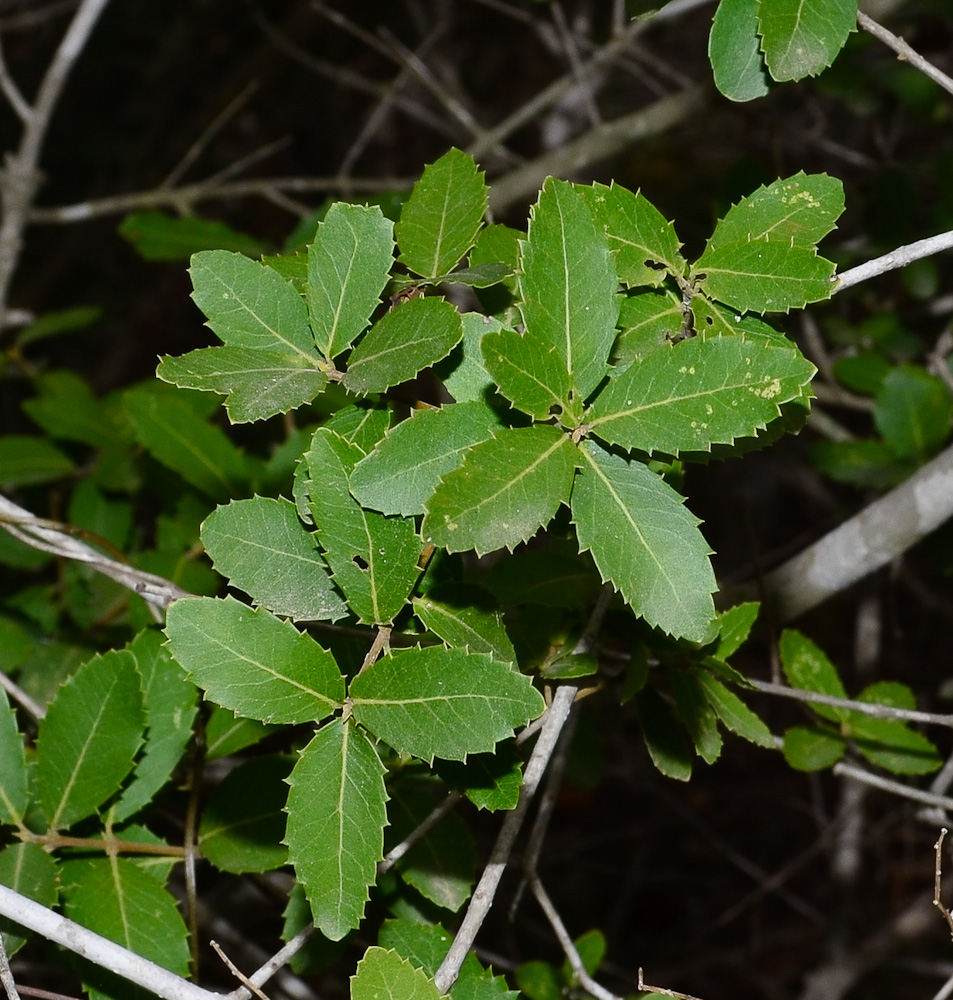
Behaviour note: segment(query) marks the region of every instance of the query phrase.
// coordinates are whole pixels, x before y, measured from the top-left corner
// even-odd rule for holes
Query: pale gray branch
[[[898,59],[909,63],[949,93],[953,94],[953,80],[918,53],[903,39],[889,31],[862,11],[858,11],[858,24],[866,31],[895,51],[898,55]]]
[[[833,291],[838,292],[869,279],[945,250],[953,248],[953,230],[923,239],[896,249],[887,254],[864,263],[846,271],[836,277],[837,284]]]

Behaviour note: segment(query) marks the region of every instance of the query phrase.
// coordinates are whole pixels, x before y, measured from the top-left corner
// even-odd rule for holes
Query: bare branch
[[[0,936],[0,983],[3,987],[8,1000],[20,1000],[19,995],[3,941],[2,936]]]
[[[949,93],[953,94],[953,80],[918,53],[904,40],[879,24],[862,11],[858,11],[857,19],[860,26],[869,33],[895,51],[899,60],[908,62],[934,82]]]
[[[926,238],[896,249],[887,254],[850,269],[835,277],[837,284],[834,289],[835,293],[869,279],[948,249],[953,248],[953,230],[935,236]]]

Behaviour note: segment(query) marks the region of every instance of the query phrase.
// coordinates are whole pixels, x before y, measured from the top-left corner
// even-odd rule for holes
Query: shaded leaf
[[[38,844],[26,843],[13,843],[0,850],[0,884],[5,886],[49,908],[55,906],[58,896],[58,862]],[[3,944],[8,958],[13,956],[26,941],[26,937],[21,934],[22,928],[6,918],[0,918],[0,930]]]
[[[443,379],[444,387],[457,403],[485,401],[494,384],[492,379],[484,366],[481,345],[483,337],[488,333],[500,330],[504,327],[499,320],[474,312],[467,312],[462,315],[463,337],[459,348],[462,358]]]
[[[766,63],[773,78],[778,81],[797,80],[818,74],[831,64],[852,31],[856,30],[857,0],[772,0],[760,4],[758,14],[759,26]]]
[[[532,416],[544,420],[554,415],[571,419],[579,416],[580,407],[573,394],[571,377],[557,348],[542,341],[528,330],[521,334],[509,329],[502,329],[483,336],[481,343],[485,367],[496,382],[499,392],[519,409]]]
[[[0,824],[5,823],[21,826],[24,814],[29,804],[27,770],[23,738],[19,733],[15,713],[10,706],[5,692],[0,688]]]
[[[940,448],[947,437],[953,420],[953,396],[943,380],[915,366],[902,365],[894,368],[885,376],[877,395],[873,416],[877,427],[894,456],[923,461]]]
[[[739,604],[720,613],[718,617],[720,633],[716,650],[714,655],[722,661],[726,660],[746,641],[757,618],[760,610],[760,603],[756,601],[750,601]]]
[[[792,343],[790,339],[759,317],[749,314],[741,314],[703,296],[694,296],[691,306],[694,328],[698,336],[706,340],[726,336],[738,336],[748,341],[759,342],[780,347],[790,348]]]
[[[778,642],[782,668],[789,684],[802,690],[820,693],[843,699],[847,699],[847,693],[835,667],[819,647],[800,632],[793,630],[784,630]],[[849,717],[849,710],[820,704],[811,703],[811,710],[831,722],[842,722]]]
[[[477,808],[493,811],[513,809],[517,805],[522,784],[522,761],[513,744],[505,743],[497,746],[493,753],[469,755],[465,762],[441,760],[435,761],[435,768],[440,777],[450,785],[462,791]]]
[[[35,398],[24,401],[21,408],[52,437],[80,442],[101,448],[117,445],[122,439],[115,412],[101,401],[96,399],[88,385],[83,379],[71,371],[61,370],[43,373],[36,381],[35,386],[39,393]]]
[[[205,250],[226,250],[256,256],[264,252],[265,246],[250,235],[237,231],[223,223],[194,216],[178,217],[154,210],[127,215],[118,228],[119,235],[133,246],[145,260],[158,261],[187,260],[194,253]]]
[[[422,624],[452,647],[465,647],[475,653],[485,653],[500,662],[515,662],[516,655],[505,628],[499,611],[486,606],[490,594],[477,587],[460,584],[447,584],[431,589],[423,596],[413,598],[414,610]]]
[[[75,469],[73,461],[50,441],[43,437],[20,435],[0,435],[0,486],[6,488],[51,482],[71,475]]]
[[[219,706],[212,706],[205,732],[207,759],[215,759],[230,756],[247,747],[254,745],[279,728],[278,726],[264,724],[256,720],[237,716],[232,712]]]
[[[696,676],[705,693],[706,697],[724,726],[732,732],[757,745],[770,749],[775,749],[775,741],[769,729],[759,717],[736,695],[706,670],[698,670]]]
[[[510,607],[526,603],[532,603],[558,608],[584,608],[591,602],[600,583],[590,561],[575,554],[563,554],[551,551],[520,551],[509,558],[493,565],[482,583],[494,593],[501,606]]]
[[[675,708],[678,719],[687,731],[694,745],[696,753],[709,765],[720,757],[722,741],[718,728],[718,718],[706,697],[697,677],[697,671],[672,670],[668,677],[674,699]]]
[[[840,760],[845,750],[845,741],[835,732],[819,727],[798,727],[789,728],[784,735],[783,754],[788,765],[798,771],[811,772],[825,769],[832,766]]]
[[[683,323],[682,302],[673,292],[666,290],[653,291],[640,291],[622,298],[618,323],[621,330],[614,347],[612,361],[619,368],[624,368],[664,347],[681,331]]]
[[[692,766],[693,751],[669,704],[652,688],[646,688],[634,695],[633,702],[645,745],[656,768],[667,777],[683,781],[690,780]]]
[[[715,13],[709,38],[708,53],[714,76],[715,85],[724,96],[733,101],[748,101],[766,95],[769,91],[768,78],[760,48],[757,17],[761,0],[721,0]]]

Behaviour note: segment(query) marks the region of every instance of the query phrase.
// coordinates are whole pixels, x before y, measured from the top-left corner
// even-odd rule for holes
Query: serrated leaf
[[[845,699],[847,694],[836,668],[820,648],[800,632],[793,630],[785,630],[778,641],[782,668],[789,684],[793,687]],[[811,702],[810,709],[822,717],[833,722],[844,722],[849,716],[849,710]]]
[[[775,749],[775,741],[769,729],[764,723],[736,694],[705,670],[698,670],[696,676],[709,702],[724,726],[732,732],[757,745],[770,749]]]
[[[268,735],[277,730],[278,726],[264,724],[256,720],[239,717],[229,710],[213,704],[206,728],[206,756],[209,760],[230,756],[247,747],[257,744]]]
[[[214,392],[226,396],[225,405],[231,423],[253,422],[292,410],[314,399],[328,384],[327,374],[315,367],[317,361],[289,351],[228,346],[217,346],[196,350],[179,357],[163,356],[155,373],[159,378],[182,388]]]
[[[708,764],[714,763],[720,755],[722,747],[722,740],[718,729],[717,716],[707,699],[697,677],[697,671],[676,670],[670,672],[668,678],[674,700],[675,709],[679,720],[687,731],[694,745],[696,753]]]
[[[326,563],[318,551],[316,535],[302,526],[293,504],[286,500],[258,496],[219,507],[203,523],[201,533],[203,544],[217,571],[227,578],[233,586],[246,592],[255,603],[264,606],[276,614],[296,620],[336,620],[347,615],[347,607],[332,586]]]
[[[436,646],[393,652],[356,677],[350,685],[349,696],[354,718],[401,753],[408,753],[431,762],[434,757],[463,761],[468,754],[492,751],[497,742],[512,735],[515,729],[539,715],[545,706],[528,677],[486,655]]]
[[[390,514],[409,516],[423,513],[424,506],[442,477],[460,465],[465,452],[473,445],[490,438],[493,429],[499,427],[499,416],[483,402],[473,402],[444,405],[440,410],[424,409],[413,410],[410,418],[391,428],[372,453],[357,463],[350,477],[350,491],[362,505]]]
[[[886,375],[878,392],[873,415],[875,424],[894,456],[923,461],[939,449],[948,436],[953,418],[953,396],[943,380],[915,366],[902,365],[894,368]]]
[[[396,228],[396,234],[401,253],[399,258],[409,269],[426,278],[447,274],[474,244],[487,208],[487,190],[483,172],[479,171],[472,157],[456,148],[452,148],[434,163],[427,166],[402,209]]]
[[[618,323],[621,330],[613,349],[612,362],[618,368],[625,368],[635,362],[640,362],[650,354],[666,346],[681,331],[683,324],[683,308],[680,300],[671,290],[641,291],[622,298]]]
[[[796,175],[764,185],[732,206],[718,223],[706,248],[706,253],[727,244],[755,241],[772,241],[791,247],[811,248],[835,228],[836,219],[843,213],[845,205],[843,183],[827,174],[807,174],[800,170]]]
[[[235,873],[266,872],[287,864],[287,850],[283,843],[286,821],[284,809],[288,793],[287,779],[292,769],[292,758],[272,755],[246,761],[230,772],[213,790],[204,808],[199,828],[199,846],[204,857],[219,870]]]
[[[430,280],[435,285],[444,283],[451,284],[458,284],[476,288],[487,288],[499,283],[505,279],[514,275],[515,267],[501,262],[488,262],[459,269],[446,274],[436,276]]]
[[[845,751],[845,742],[837,733],[818,727],[805,727],[799,726],[790,728],[785,732],[782,750],[787,764],[796,770],[804,772],[812,772],[825,769],[832,766],[840,760]]]
[[[480,555],[504,547],[512,549],[550,521],[561,504],[568,501],[576,459],[570,438],[557,428],[538,425],[532,427],[500,430],[493,438],[469,448],[461,466],[443,477],[427,504],[421,533],[424,540],[453,552],[473,549]]]
[[[434,976],[453,941],[452,937],[440,924],[422,924],[407,917],[387,919],[382,923],[378,937],[378,943],[381,947],[393,949],[429,976]],[[467,956],[467,963],[471,956]]]
[[[778,81],[797,80],[818,74],[831,64],[852,31],[856,30],[857,0],[770,0],[759,5],[758,18],[765,60],[772,77]]]
[[[585,462],[573,489],[572,512],[581,551],[590,550],[603,579],[612,583],[637,614],[669,634],[702,641],[708,634],[715,614],[711,595],[717,588],[708,557],[711,551],[698,529],[699,521],[684,506],[684,499],[641,462],[629,461],[607,452],[591,441],[579,448]]]
[[[188,482],[215,500],[226,500],[246,492],[250,471],[248,460],[220,429],[202,420],[186,400],[164,393],[160,394],[146,389],[132,389],[123,394],[123,405],[134,429],[137,440],[161,463],[179,474]]]
[[[606,441],[630,449],[676,455],[684,451],[708,451],[713,444],[732,444],[737,438],[751,437],[780,415],[780,405],[801,395],[816,370],[794,347],[772,347],[731,337],[704,341],[697,337],[674,344],[670,349],[657,351],[609,382],[596,398],[585,419],[594,434]]]
[[[132,245],[145,260],[154,261],[186,260],[194,253],[205,250],[226,250],[256,256],[264,252],[265,246],[250,235],[237,231],[219,221],[203,219],[195,216],[175,217],[159,211],[148,211],[127,215],[117,230],[120,236]]]
[[[422,370],[445,358],[462,338],[463,330],[460,314],[449,302],[437,297],[414,298],[391,310],[371,328],[350,356],[347,371],[340,383],[349,391],[358,394],[381,392],[414,377]]]
[[[458,350],[462,357],[446,375],[442,374],[444,366],[438,366],[438,372],[442,377],[444,387],[456,402],[485,402],[493,386],[493,381],[483,364],[481,345],[482,339],[486,334],[503,329],[503,324],[495,318],[478,313],[468,312],[461,315],[464,333]],[[456,351],[451,354],[449,361],[454,363]]]
[[[445,584],[428,591],[424,596],[412,599],[415,613],[427,629],[433,632],[451,647],[467,647],[472,652],[489,654],[497,661],[515,663],[516,655],[505,628],[500,612],[492,608],[491,595],[477,587],[460,584]],[[486,608],[488,597],[491,608]]]
[[[391,413],[389,409],[357,404],[349,404],[336,412],[327,420],[322,425],[325,430],[332,431],[351,444],[357,447],[363,455],[369,454],[382,439],[391,423]]]
[[[613,181],[610,186],[599,183],[575,188],[585,197],[597,223],[604,230],[610,249],[614,252],[619,281],[628,287],[648,286],[657,287],[670,275],[681,275],[688,265],[679,251],[681,244],[672,225],[639,190],[634,193]]]
[[[578,414],[579,407],[572,392],[572,379],[557,348],[542,341],[528,329],[521,334],[509,329],[502,329],[483,336],[481,344],[485,367],[496,382],[499,392],[519,409],[532,416],[544,420],[555,415],[571,422]]]
[[[383,216],[379,207],[334,203],[320,224],[308,252],[308,305],[314,340],[328,363],[353,343],[368,324],[388,278],[393,261],[393,224]]]
[[[385,516],[361,507],[349,492],[349,475],[362,455],[360,449],[332,432],[319,428],[305,457],[309,471],[309,507],[335,581],[345,595],[351,611],[366,623],[387,624],[399,613],[419,575],[418,561],[421,545],[412,520]]]
[[[747,341],[762,342],[769,346],[790,347],[792,342],[786,335],[776,329],[759,317],[749,314],[741,314],[703,296],[694,296],[691,306],[694,330],[699,337],[706,340],[726,336],[738,336]]]
[[[0,824],[7,823],[20,826],[29,803],[26,759],[23,739],[18,730],[16,716],[10,706],[5,692],[0,689]]]
[[[836,286],[834,280],[834,264],[819,256],[810,248],[760,240],[748,242],[724,243],[706,251],[693,267],[693,275],[698,287],[708,295],[739,310],[760,313],[776,311],[787,312],[793,308],[801,308],[808,303],[829,299]]]
[[[728,659],[747,639],[760,611],[760,603],[756,601],[749,601],[737,605],[719,614],[719,635],[718,644],[714,654],[716,658],[723,661]]]
[[[63,829],[90,815],[112,795],[132,768],[135,756],[142,742],[145,721],[140,683],[133,655],[124,651],[112,650],[87,662],[61,687],[39,726],[36,749],[36,771],[37,793],[51,829]]]
[[[288,781],[290,788],[286,808],[288,818],[285,842],[289,848],[289,858],[308,897],[316,926],[327,937],[336,942],[360,923],[369,894],[368,890],[376,878],[376,866],[383,856],[383,829],[386,824],[384,768],[369,738],[354,725],[336,720],[323,727],[303,750]]]
[[[439,776],[450,785],[461,790],[478,809],[486,809],[491,811],[513,809],[517,805],[522,784],[522,761],[513,745],[508,743],[497,746],[492,754],[470,754],[465,762],[453,761],[437,761],[435,767]]]
[[[645,745],[656,768],[664,775],[675,780],[688,781],[691,775],[693,751],[669,704],[652,688],[646,688],[634,695],[633,702]]]
[[[724,96],[733,101],[749,101],[769,93],[768,78],[760,48],[757,13],[762,0],[721,0],[715,13],[709,38],[708,53],[714,76],[715,85]]]
[[[139,634],[126,648],[135,658],[136,666],[141,678],[147,728],[144,751],[137,763],[133,780],[124,790],[112,813],[117,821],[125,820],[150,802],[169,779],[191,738],[193,722],[198,710],[196,689],[187,679],[182,669],[172,658],[161,633],[155,630],[147,630]]]
[[[343,704],[344,682],[332,655],[307,635],[262,608],[254,610],[230,597],[223,599],[199,597],[178,600],[169,607],[165,631],[174,657],[200,687],[204,688],[212,701],[239,714],[266,722],[293,723],[321,720]]]
[[[49,908],[55,907],[58,896],[58,862],[38,844],[28,843],[13,843],[0,850],[0,884],[5,886]],[[0,918],[0,930],[3,944],[8,958],[12,957],[27,940],[20,932],[22,928],[6,918]]]
[[[607,361],[614,339],[619,306],[614,262],[605,236],[594,220],[585,199],[567,182],[547,178],[537,201],[531,209],[527,239],[520,244],[520,268],[518,279],[521,301],[520,307],[526,327],[541,341],[555,347],[572,377],[574,386],[581,399],[593,391],[608,371]]]
[[[358,966],[355,974],[351,979],[351,1000],[439,1000],[440,994],[432,979],[396,952],[375,946],[368,949]]]

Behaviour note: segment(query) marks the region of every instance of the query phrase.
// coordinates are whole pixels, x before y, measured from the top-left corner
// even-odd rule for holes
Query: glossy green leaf
[[[363,958],[358,964],[356,973],[351,980],[351,1000],[381,1000],[386,997],[392,1000],[440,1000],[440,993],[432,979],[394,951],[375,946],[368,949]]]
[[[0,487],[6,488],[52,482],[69,476],[76,470],[73,461],[50,441],[43,437],[20,435],[0,435]]]
[[[328,363],[352,344],[369,323],[371,315],[378,305],[393,262],[393,224],[383,216],[379,208],[338,203],[332,205],[320,224],[308,252],[308,305],[314,340]]]
[[[202,525],[202,541],[215,567],[232,585],[248,594],[252,600],[279,615],[297,620],[336,620],[346,615],[348,609],[333,587],[327,565],[318,550],[316,535],[303,527],[293,504],[283,499],[257,497],[233,502],[214,511]]]
[[[198,709],[196,689],[186,677],[181,667],[174,661],[161,633],[157,630],[147,630],[140,633],[126,648],[134,657],[141,680],[147,725],[144,751],[137,764],[132,782],[124,790],[114,810],[114,816],[117,821],[125,820],[152,801],[156,794],[168,781],[183,755],[192,735],[192,726]]]
[[[336,719],[321,729],[302,752],[290,777],[287,805],[288,820],[285,840],[299,883],[303,884],[318,930],[335,942],[359,924],[376,874],[376,866],[383,856],[383,829],[386,824],[384,768],[369,738],[356,726]]]
[[[633,702],[645,745],[656,768],[667,777],[686,782],[691,776],[693,750],[677,720],[671,706],[652,688],[645,688],[633,697]]]
[[[576,459],[570,438],[555,427],[538,425],[527,428],[501,430],[494,438],[471,447],[459,468],[443,477],[427,504],[421,532],[423,539],[453,552],[473,549],[481,555],[502,547],[512,549],[550,521],[561,504],[568,501]]]
[[[613,181],[610,187],[597,182],[589,186],[579,186],[575,189],[584,195],[597,223],[602,226],[610,248],[614,253],[619,280],[628,287],[648,286],[657,287],[671,274],[681,275],[688,266],[679,251],[681,244],[671,223],[639,192],[634,193]]]
[[[706,248],[706,252],[727,244],[754,241],[777,242],[789,247],[811,248],[835,228],[836,221],[843,212],[845,205],[843,183],[827,174],[807,174],[801,171],[796,174],[762,186],[732,206],[718,223]]]
[[[739,310],[759,313],[772,312],[787,312],[793,308],[801,308],[808,303],[828,299],[835,288],[833,264],[821,257],[811,248],[764,240],[723,243],[712,249],[707,249],[694,266],[693,273],[699,288],[706,294]]]
[[[49,908],[55,906],[58,896],[58,863],[40,844],[24,843],[12,843],[0,850],[0,884],[5,886]],[[3,944],[8,958],[13,956],[26,941],[26,937],[21,934],[22,928],[6,918],[0,918],[0,930]]]
[[[288,756],[265,756],[246,761],[233,770],[214,788],[204,808],[199,828],[199,846],[203,856],[219,870],[237,873],[270,871],[287,863],[287,849],[283,844],[286,822],[284,810],[288,792],[287,779],[294,763]]]
[[[722,747],[722,740],[718,728],[718,717],[708,701],[695,671],[679,670],[672,670],[668,678],[674,700],[675,711],[680,722],[687,731],[698,755],[708,764],[714,763],[720,755]]]
[[[710,339],[727,336],[737,336],[752,342],[790,348],[792,342],[789,338],[759,317],[749,314],[740,314],[736,311],[702,296],[694,296],[691,306],[693,323],[696,334],[703,339]]]
[[[11,708],[4,691],[0,688],[0,824],[4,823],[20,825],[29,803],[28,790],[27,769],[23,739],[19,732],[15,713]]]
[[[521,258],[518,278],[521,301],[520,307],[526,327],[540,341],[556,348],[571,376],[578,395],[583,399],[593,391],[608,371],[607,361],[614,339],[619,306],[614,261],[604,234],[593,218],[585,199],[569,183],[549,178],[544,184],[536,204],[531,208],[527,239],[521,243]]]
[[[316,367],[317,361],[298,353],[271,349],[228,346],[217,346],[196,350],[179,357],[162,357],[156,372],[159,378],[182,388],[213,392],[226,395],[225,406],[232,423],[252,422],[294,409],[314,399],[327,385],[327,375]]]
[[[219,599],[202,597],[181,599],[169,606],[166,630],[172,655],[213,702],[242,715],[265,722],[294,723],[321,720],[343,704],[344,682],[332,655],[306,634],[262,608],[254,610],[232,598]]]
[[[670,634],[700,641],[708,636],[715,613],[711,596],[716,586],[708,556],[711,551],[697,527],[700,522],[684,507],[684,499],[641,462],[624,460],[589,441],[579,450],[586,461],[573,489],[572,510],[581,551],[590,550],[603,579],[612,583],[634,610],[650,624]]]
[[[785,760],[791,768],[804,772],[812,772],[829,768],[839,761],[845,752],[845,741],[836,733],[820,727],[810,727],[796,726],[785,731],[782,750]]]
[[[793,687],[844,699],[848,697],[836,668],[820,648],[800,632],[793,630],[785,630],[780,637],[779,646],[781,665],[788,683]],[[849,710],[812,703],[811,709],[822,717],[833,722],[841,722],[849,718]]]
[[[731,444],[738,438],[751,437],[780,415],[780,404],[802,396],[816,369],[793,347],[771,347],[730,336],[707,341],[695,338],[676,343],[669,349],[655,352],[614,379],[600,392],[586,417],[587,426],[601,439],[625,448],[676,455],[684,451],[708,451],[713,444]]]
[[[769,93],[768,78],[760,48],[757,17],[761,0],[721,0],[715,13],[709,38],[708,53],[714,76],[715,85],[724,96],[733,101],[749,101]]]
[[[681,331],[684,319],[681,300],[671,290],[641,291],[622,298],[618,323],[621,330],[613,349],[612,362],[619,368],[624,368],[635,362],[641,362],[650,354],[668,345]]]
[[[129,652],[113,650],[87,662],[61,687],[39,726],[36,749],[37,793],[51,829],[63,829],[90,815],[112,795],[132,768],[135,756],[142,742],[145,721],[140,683],[134,656]]]
[[[570,423],[580,409],[572,393],[572,379],[557,348],[541,340],[528,330],[521,334],[508,328],[484,336],[481,343],[485,367],[495,381],[500,393],[519,409],[534,417],[544,420],[553,415],[566,418]]]
[[[852,31],[856,30],[857,0],[762,0],[758,12],[759,28],[765,60],[772,77],[779,81],[797,80],[818,74],[831,64]]]
[[[775,749],[775,741],[769,729],[764,723],[736,694],[705,670],[697,670],[696,676],[709,702],[724,726],[737,735],[757,745],[770,749]]]
[[[500,662],[515,662],[516,655],[505,628],[500,612],[492,608],[492,596],[481,588],[460,584],[445,584],[430,590],[423,596],[413,598],[414,610],[422,624],[452,647],[465,647],[476,653],[485,653]],[[487,599],[491,597],[489,609]]]
[[[375,449],[355,466],[350,478],[350,491],[362,505],[390,514],[409,516],[423,513],[424,507],[442,477],[459,466],[468,448],[490,438],[493,430],[499,427],[498,415],[484,403],[475,401],[444,406],[438,410],[420,409],[412,411],[411,417],[390,429]]]
[[[522,761],[513,744],[505,743],[497,746],[493,753],[469,755],[465,762],[441,760],[435,761],[435,768],[440,777],[450,785],[462,791],[477,808],[493,811],[513,809],[517,805],[522,784]]]
[[[154,261],[188,260],[192,254],[205,250],[225,250],[256,256],[264,252],[265,246],[250,235],[238,231],[220,222],[192,216],[173,216],[153,210],[127,215],[116,231],[132,245],[145,260]]]
[[[422,370],[445,358],[464,336],[459,312],[448,302],[435,296],[411,299],[391,310],[371,328],[350,356],[342,384],[347,390],[359,394],[380,392],[414,377]]]
[[[405,518],[389,517],[361,507],[349,493],[349,476],[357,461],[363,456],[359,448],[326,429],[319,429],[313,437],[311,447],[305,456],[309,471],[309,508],[335,581],[345,595],[351,611],[366,623],[387,624],[400,612],[420,572],[417,563],[422,549],[413,521]]]
[[[529,679],[511,666],[494,660],[487,655],[436,647],[396,651],[380,660],[353,680],[348,691],[354,718],[395,749],[432,762],[434,757],[463,761],[468,754],[491,751],[497,743],[540,714],[545,705]]]
[[[474,244],[487,208],[487,190],[483,172],[479,171],[472,157],[453,147],[438,160],[426,167],[403,208],[396,229],[401,261],[412,271],[424,277],[431,278],[449,273]]]
[[[940,448],[949,434],[953,417],[953,396],[943,380],[915,366],[903,365],[894,368],[886,375],[878,392],[873,417],[877,427],[891,451],[899,459],[909,458],[923,461]]]

